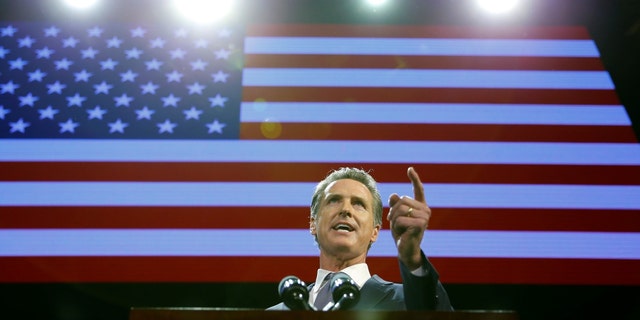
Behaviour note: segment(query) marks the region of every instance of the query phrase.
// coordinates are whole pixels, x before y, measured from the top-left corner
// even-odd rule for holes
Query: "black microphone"
[[[326,309],[331,311],[340,310],[345,310],[350,308],[357,304],[360,298],[360,291],[353,279],[351,279],[346,273],[340,273],[334,276],[330,285],[330,289],[334,303],[333,305],[328,305]]]
[[[305,283],[297,277],[291,275],[282,279],[279,284],[278,289],[279,294],[282,300],[287,307],[291,310],[315,310],[309,304],[309,294],[308,289]]]

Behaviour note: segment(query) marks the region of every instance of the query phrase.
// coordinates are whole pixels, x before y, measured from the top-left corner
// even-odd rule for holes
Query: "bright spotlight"
[[[174,0],[173,3],[177,10],[186,18],[197,23],[210,23],[219,20],[229,14],[233,8],[234,0]]]
[[[366,4],[367,3],[372,6],[377,7],[375,6],[380,6],[387,2],[387,0],[366,0]]]
[[[64,3],[71,7],[78,9],[86,9],[95,6],[98,2],[100,0],[64,0]]]
[[[519,4],[520,0],[476,0],[477,4],[483,9],[491,13],[498,14],[504,13],[508,12],[512,10]]]

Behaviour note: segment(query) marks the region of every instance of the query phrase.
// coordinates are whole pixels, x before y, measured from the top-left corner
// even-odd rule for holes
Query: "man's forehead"
[[[355,195],[360,197],[367,198],[372,198],[372,195],[368,188],[362,183],[358,181],[351,179],[341,179],[332,182],[328,184],[324,191],[325,195],[334,194],[344,194],[346,193]]]

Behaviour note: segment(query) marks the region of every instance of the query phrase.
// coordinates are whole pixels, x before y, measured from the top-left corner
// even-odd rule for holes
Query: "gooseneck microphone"
[[[310,306],[308,301],[309,299],[309,294],[308,289],[305,283],[296,276],[291,275],[282,279],[279,284],[278,289],[279,294],[284,304],[291,310],[316,310]]]
[[[330,289],[334,303],[328,305],[323,311],[347,310],[357,304],[360,298],[360,291],[353,279],[351,279],[346,273],[340,273],[334,276],[330,284]]]

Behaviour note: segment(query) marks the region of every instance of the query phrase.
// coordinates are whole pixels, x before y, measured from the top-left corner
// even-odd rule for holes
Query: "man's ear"
[[[379,225],[375,225],[373,230],[372,235],[370,239],[370,243],[374,243],[377,239],[381,228],[381,225],[377,224]]]
[[[310,233],[315,236],[317,233],[316,228],[316,224],[315,220],[311,215],[310,218],[309,225]]]

